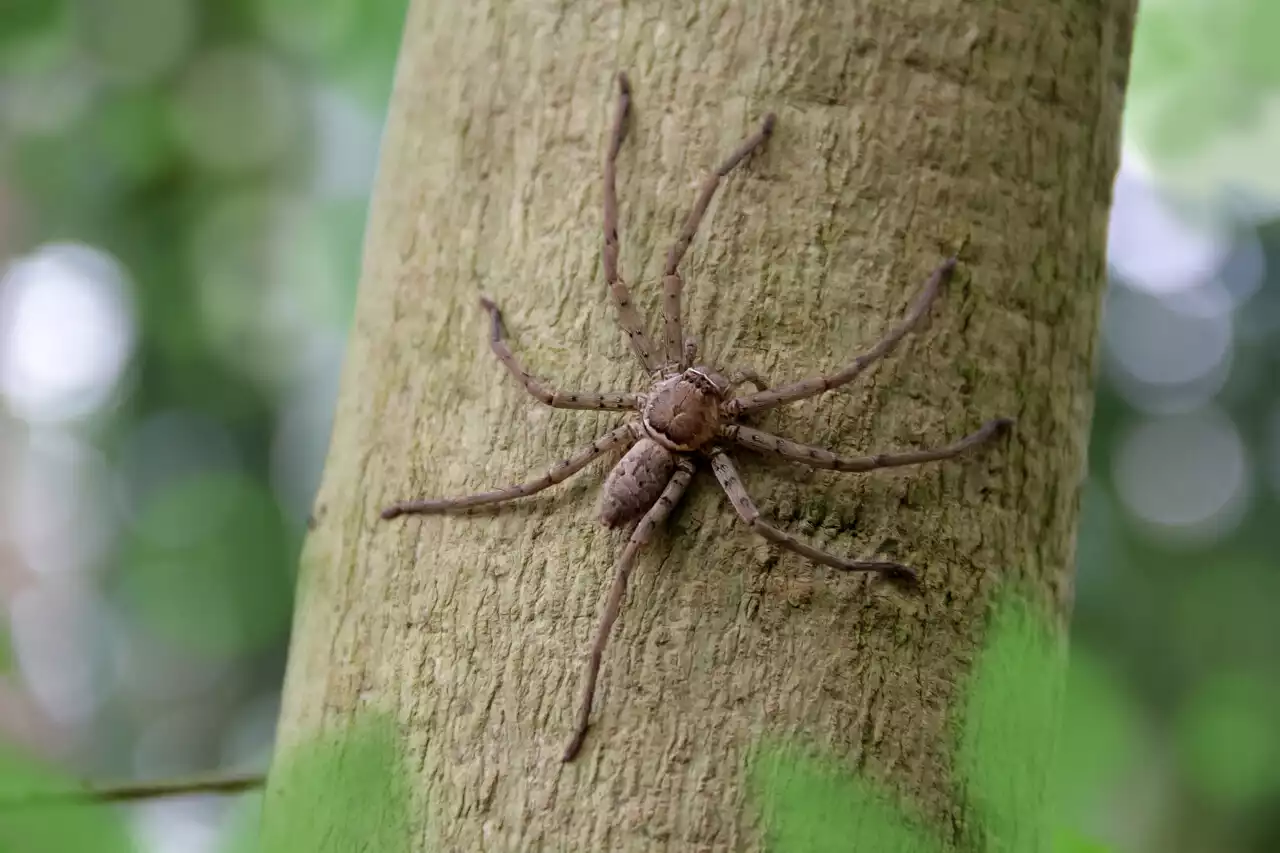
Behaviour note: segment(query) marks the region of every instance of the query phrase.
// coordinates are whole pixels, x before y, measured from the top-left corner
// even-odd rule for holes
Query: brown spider
[[[618,75],[620,93],[604,165],[604,272],[623,330],[653,383],[646,394],[569,392],[552,389],[523,369],[504,340],[502,317],[495,303],[484,297],[480,301],[491,317],[490,346],[495,355],[530,394],[552,408],[631,411],[639,414],[549,469],[543,477],[521,484],[468,496],[396,503],[381,512],[385,520],[409,513],[428,514],[462,511],[535,494],[570,477],[604,454],[630,446],[605,480],[599,506],[599,520],[612,529],[639,520],[620,558],[591,647],[575,729],[562,758],[566,763],[576,757],[585,737],[603,653],[621,605],[636,556],[683,495],[695,471],[695,458],[708,458],[714,474],[742,520],[765,539],[824,565],[847,571],[882,573],[893,581],[914,582],[915,571],[895,562],[850,560],[819,549],[763,521],[724,446],[731,444],[822,469],[856,472],[948,459],[991,439],[1011,427],[1011,418],[994,419],[954,444],[936,449],[852,457],[793,442],[736,422],[744,416],[815,395],[848,383],[891,350],[926,312],[957,263],[953,256],[933,272],[901,323],[874,346],[838,372],[771,389],[752,370],[737,371],[729,379],[709,366],[695,365],[696,343],[682,332],[679,265],[721,180],[770,137],[777,117],[767,114],[761,127],[708,176],[665,262],[663,304],[665,335],[661,351],[649,337],[618,269],[616,157],[625,136],[631,89],[625,74]],[[731,396],[733,389],[745,381],[757,386],[754,394]]]

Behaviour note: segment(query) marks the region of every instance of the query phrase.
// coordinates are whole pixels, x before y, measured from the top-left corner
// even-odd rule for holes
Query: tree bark
[[[330,452],[303,561],[277,755],[371,706],[395,715],[408,753],[417,805],[415,850],[758,850],[764,841],[744,775],[761,738],[799,736],[894,790],[955,843],[966,813],[951,775],[958,686],[981,638],[984,608],[999,583],[1020,581],[1064,620],[1069,608],[1077,506],[1085,461],[1107,221],[1135,0],[1003,3],[927,0],[760,3],[696,0],[625,3],[417,0],[409,13],[367,236],[365,260]],[[1018,418],[1012,439],[960,461],[862,476],[808,472],[739,454],[745,480],[768,518],[841,554],[897,558],[922,572],[923,594],[907,598],[870,579],[839,575],[767,546],[740,523],[704,468],[667,528],[642,555],[606,659],[588,741],[576,764],[558,762],[573,721],[584,654],[624,538],[596,524],[593,504],[607,461],[554,490],[483,516],[379,520],[379,509],[397,499],[461,494],[527,479],[618,423],[619,415],[551,410],[529,397],[488,352],[481,293],[503,307],[513,347],[530,371],[562,389],[643,390],[643,377],[617,326],[601,274],[601,164],[620,69],[635,88],[630,131],[619,161],[622,271],[655,336],[660,336],[660,265],[706,171],[775,110],[778,128],[766,148],[721,189],[686,260],[686,327],[716,364],[755,367],[776,383],[841,367],[898,319],[932,268],[968,239],[959,270],[925,325],[858,383],[767,415],[761,428],[849,453],[949,443],[1000,414]]]

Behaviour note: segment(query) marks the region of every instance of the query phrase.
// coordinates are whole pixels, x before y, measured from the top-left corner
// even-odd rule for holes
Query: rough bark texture
[[[983,607],[998,582],[1019,579],[1065,613],[1069,606],[1077,500],[1083,471],[1108,211],[1135,0],[1032,2],[942,0],[547,2],[540,0],[417,0],[409,16],[368,235],[365,263],[331,449],[305,554],[280,734],[280,750],[369,706],[391,710],[402,724],[421,808],[417,850],[757,850],[763,843],[743,772],[761,735],[801,736],[891,786],[952,838],[966,819],[950,778],[956,694],[981,633]],[[573,719],[582,661],[623,538],[594,522],[594,496],[606,469],[598,463],[566,485],[489,516],[379,521],[378,509],[395,499],[463,493],[525,479],[608,429],[619,415],[548,410],[513,382],[486,348],[482,292],[503,307],[515,349],[530,370],[562,389],[642,389],[642,374],[617,328],[600,272],[601,163],[618,69],[628,70],[636,93],[631,131],[620,158],[621,271],[660,336],[660,264],[705,172],[774,109],[779,123],[768,148],[721,190],[686,261],[686,327],[721,366],[754,366],[776,383],[841,366],[898,318],[930,270],[968,236],[962,267],[925,327],[858,384],[765,416],[761,427],[842,451],[901,448],[953,441],[994,415],[1018,417],[1014,438],[962,462],[864,476],[811,473],[742,456],[743,475],[767,515],[845,555],[895,557],[922,570],[925,594],[910,600],[869,579],[840,576],[768,547],[743,528],[704,468],[668,528],[643,555],[606,660],[592,733],[577,764],[557,761]]]

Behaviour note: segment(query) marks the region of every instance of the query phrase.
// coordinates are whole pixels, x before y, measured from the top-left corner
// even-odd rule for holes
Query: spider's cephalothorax
[[[708,367],[699,366],[690,368],[656,383],[643,408],[642,421],[647,433],[657,442],[672,451],[689,452],[696,450],[715,438],[721,419],[721,405],[729,386],[727,381]]]
[[[690,454],[712,441],[717,435],[722,418],[721,407],[729,386],[728,381],[708,367],[698,366],[674,373],[658,381],[640,405],[640,424],[643,434],[607,476],[600,496],[599,516],[602,523],[610,528],[622,526],[638,519],[657,502],[676,468],[680,455]]]
[[[602,263],[605,279],[618,311],[620,325],[648,376],[658,377],[648,392],[568,392],[551,388],[525,370],[507,345],[498,306],[486,298],[480,301],[490,316],[490,347],[511,374],[538,400],[555,408],[630,411],[634,416],[530,482],[463,497],[406,501],[386,507],[381,516],[456,512],[532,495],[568,478],[605,454],[629,448],[605,479],[599,507],[600,522],[611,528],[637,522],[620,559],[591,647],[573,735],[562,759],[573,760],[585,738],[598,673],[611,628],[618,615],[636,555],[681,498],[694,473],[696,460],[706,461],[741,519],[764,539],[821,564],[845,571],[876,572],[901,583],[915,581],[914,570],[893,561],[848,559],[816,547],[764,521],[741,480],[726,448],[739,447],[822,469],[856,472],[948,459],[1006,432],[1013,421],[999,417],[950,445],[931,449],[853,457],[798,443],[740,424],[741,417],[806,398],[848,383],[892,350],[926,313],[958,261],[954,255],[934,271],[897,326],[889,330],[880,341],[839,371],[770,389],[754,371],[740,370],[728,378],[712,368],[694,365],[696,346],[682,333],[680,264],[720,181],[769,139],[776,119],[766,115],[761,127],[704,180],[696,201],[665,261],[663,276],[664,335],[660,342],[651,338],[618,271],[616,156],[625,135],[631,93],[626,77],[619,74],[619,99],[604,162]],[[751,382],[756,390],[740,397],[731,394],[742,382]]]

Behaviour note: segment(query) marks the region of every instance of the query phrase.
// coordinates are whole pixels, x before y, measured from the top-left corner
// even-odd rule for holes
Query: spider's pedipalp
[[[734,416],[760,411],[813,396],[848,383],[895,348],[902,338],[916,326],[928,311],[944,284],[950,279],[958,260],[958,254],[948,259],[935,269],[910,307],[904,319],[869,350],[856,358],[850,365],[835,373],[804,380],[734,399],[727,406],[728,411]]]
[[[746,448],[817,468],[845,472],[864,472],[877,469],[913,465],[952,458],[989,441],[1008,431],[1013,425],[1012,418],[997,418],[987,422],[978,430],[952,444],[937,448],[877,454],[859,457],[844,457],[823,448],[798,443],[741,424],[730,424],[721,427],[721,436]]]
[[[687,366],[693,365],[696,360],[699,347],[697,339],[694,336],[684,335],[683,360],[683,364]]]
[[[587,732],[597,679],[603,656],[612,628],[618,616],[627,587],[630,574],[639,550],[650,541],[654,531],[664,522],[685,492],[694,472],[693,462],[685,456],[677,459],[675,469],[660,495],[641,519],[619,559],[613,582],[608,593],[592,645],[584,676],[583,688],[574,731],[561,761],[571,762],[580,749]]]
[[[494,354],[531,395],[545,404],[554,408],[588,410],[633,410],[638,409],[642,399],[641,395],[627,392],[569,392],[552,389],[526,371],[514,355],[504,337],[504,326],[500,310],[492,300],[482,296],[480,303],[489,313],[491,318],[490,347]]]
[[[404,501],[389,506],[381,512],[382,519],[390,519],[407,514],[434,514],[464,511],[472,508],[499,503],[535,494],[563,481],[584,468],[594,460],[608,452],[622,447],[640,438],[643,434],[638,424],[627,422],[598,439],[588,446],[554,465],[543,476],[528,482],[472,495],[429,500]]]
[[[906,566],[892,561],[860,561],[847,559],[807,544],[797,537],[763,521],[758,510],[742,482],[735,466],[726,452],[716,447],[710,454],[713,472],[734,508],[745,523],[765,539],[777,545],[800,554],[815,562],[844,571],[859,572],[877,572],[896,582],[910,583],[916,580],[916,571]]]

